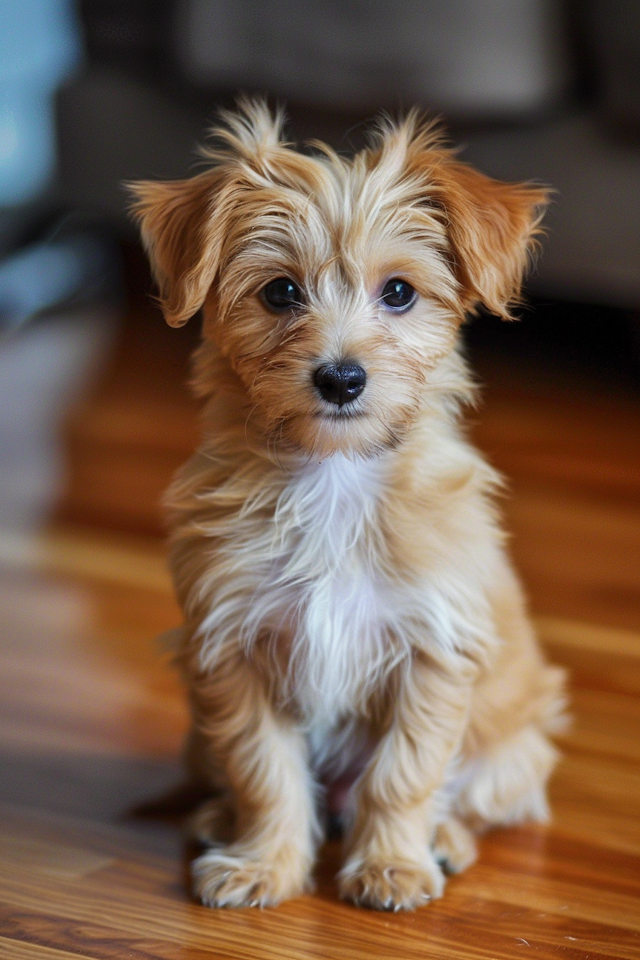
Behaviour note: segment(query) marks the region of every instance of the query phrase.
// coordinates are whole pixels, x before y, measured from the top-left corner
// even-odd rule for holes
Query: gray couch
[[[93,0],[84,4],[89,51],[89,69],[63,93],[60,112],[61,188],[66,203],[92,209],[123,225],[125,197],[119,182],[136,176],[173,177],[188,174],[195,146],[219,101],[236,89],[263,90],[292,103],[303,135],[320,132],[344,147],[343,130],[378,109],[417,104],[442,115],[464,144],[463,156],[499,178],[543,180],[557,190],[547,222],[549,235],[533,286],[541,295],[636,308],[640,307],[640,4],[633,0],[566,2],[547,0],[311,0],[182,0],[160,3]]]

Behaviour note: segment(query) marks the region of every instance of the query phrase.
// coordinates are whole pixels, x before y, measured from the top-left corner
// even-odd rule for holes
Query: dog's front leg
[[[292,719],[273,708],[260,677],[239,651],[220,659],[211,673],[192,677],[191,695],[195,722],[210,754],[212,765],[223,770],[236,804],[236,840],[226,847],[213,847],[193,862],[194,892],[205,904],[213,906],[262,906],[276,904],[303,891],[309,882],[318,831],[304,737]]]
[[[445,879],[431,849],[435,823],[435,793],[442,785],[447,766],[459,747],[465,728],[475,667],[463,657],[455,657],[455,664],[443,665],[418,653],[401,678],[397,696],[389,708],[388,725],[357,788],[355,823],[348,842],[348,856],[339,878],[341,895],[359,904],[379,909],[412,909],[442,894]]]

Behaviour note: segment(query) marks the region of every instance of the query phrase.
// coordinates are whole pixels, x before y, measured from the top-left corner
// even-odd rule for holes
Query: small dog
[[[204,403],[202,447],[180,472],[169,493],[173,576],[185,617],[179,654],[189,691],[194,726],[187,750],[190,768],[213,795],[195,817],[197,834],[210,846],[193,864],[196,893],[206,905],[236,906],[276,904],[308,889],[325,810],[343,806],[347,854],[338,880],[342,897],[378,909],[412,909],[442,894],[445,872],[463,871],[476,857],[475,835],[492,826],[547,818],[545,785],[557,756],[547,736],[563,712],[563,672],[546,664],[534,638],[492,499],[500,478],[467,440],[459,425],[460,409],[474,400],[474,386],[459,348],[459,326],[480,305],[508,319],[548,195],[540,186],[496,182],[457,160],[436,129],[412,112],[402,123],[379,122],[367,148],[347,160],[319,142],[302,154],[281,140],[282,119],[260,102],[244,101],[217,126],[206,170],[186,181],[134,183],[135,207],[168,324],[179,326],[203,309],[203,339],[195,357],[195,390]]]

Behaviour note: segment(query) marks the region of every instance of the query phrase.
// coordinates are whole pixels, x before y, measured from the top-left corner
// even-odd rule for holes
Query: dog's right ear
[[[177,327],[183,325],[200,309],[218,273],[226,235],[243,185],[251,184],[262,187],[271,180],[273,153],[283,149],[282,133],[283,115],[281,110],[271,113],[263,100],[240,98],[236,111],[221,111],[219,124],[210,131],[214,144],[200,151],[202,156],[215,166],[191,179],[165,182],[139,181],[127,185],[134,199],[130,210],[140,225],[142,237],[159,290],[159,301],[168,324]]]
[[[183,326],[200,308],[217,274],[231,199],[226,171],[222,167],[205,172],[190,179],[164,182],[140,181],[126,185],[134,198],[131,211],[139,223],[143,240],[159,290],[159,301],[168,324],[175,327]]]

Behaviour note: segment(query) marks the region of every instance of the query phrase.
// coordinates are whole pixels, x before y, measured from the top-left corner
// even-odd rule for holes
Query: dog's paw
[[[391,861],[363,860],[352,860],[346,863],[339,876],[340,896],[360,906],[383,910],[412,910],[428,902],[441,896],[444,888],[444,875],[434,859],[428,858],[422,863],[416,863],[404,860]]]
[[[460,873],[477,860],[477,844],[473,834],[459,819],[451,818],[437,826],[433,843],[433,855],[447,873],[452,874]]]
[[[272,859],[259,859],[240,852],[235,852],[232,847],[224,849],[212,849],[196,859],[192,864],[192,871],[194,892],[204,905],[215,907],[273,906],[285,900],[301,894],[309,885],[307,872],[299,867],[292,856],[283,853]]]
[[[226,795],[221,795],[209,799],[202,803],[186,822],[186,832],[189,837],[203,844],[222,843],[231,843],[234,833],[235,815],[230,798]]]

